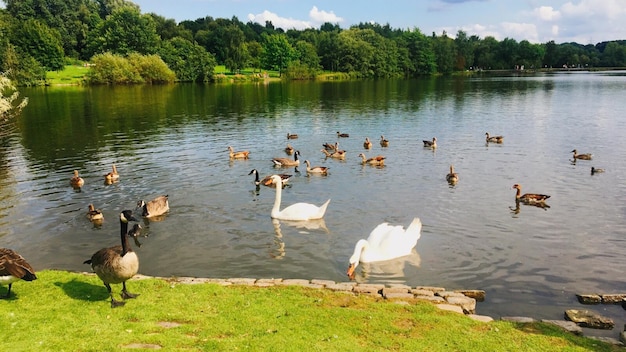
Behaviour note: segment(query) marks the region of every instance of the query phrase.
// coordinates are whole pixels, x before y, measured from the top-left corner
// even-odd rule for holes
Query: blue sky
[[[389,23],[392,28],[418,28],[427,35],[434,33],[440,34],[445,30],[450,37],[455,37],[458,30],[463,30],[469,35],[477,35],[481,38],[492,36],[499,40],[509,37],[518,41],[527,40],[533,43],[544,43],[550,40],[561,43],[574,41],[583,44],[595,44],[602,41],[626,39],[626,0],[571,0],[567,1],[543,0],[392,0],[385,1],[319,0],[314,1],[290,0],[131,0],[140,6],[142,13],[153,12],[166,18],[174,18],[177,22],[210,16],[214,18],[230,18],[235,16],[243,22],[253,21],[263,24],[270,19],[275,27],[302,29],[309,27],[318,28],[324,22],[338,23],[343,29],[362,22],[376,22],[382,25]]]

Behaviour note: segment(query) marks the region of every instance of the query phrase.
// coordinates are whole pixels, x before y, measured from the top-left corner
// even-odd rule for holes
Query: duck
[[[318,166],[311,167],[310,164],[309,160],[305,160],[306,168],[307,173],[313,173],[318,174],[327,175],[329,168],[330,167]]]
[[[380,143],[381,147],[388,147],[389,145],[389,141],[387,139],[386,140],[382,134],[381,136]]]
[[[288,131],[287,135],[287,139],[296,139],[298,138],[298,134],[290,134]]]
[[[435,137],[433,137],[432,141],[427,140],[423,140],[423,143],[424,147],[434,149],[437,147],[437,142],[436,144],[437,138]]]
[[[284,150],[285,150],[286,154],[291,155],[294,153],[294,148],[288,143]]]
[[[28,281],[32,281],[37,279],[35,271],[31,265],[22,256],[12,249],[6,248],[0,248],[0,284],[4,285],[8,285],[8,291],[4,296],[0,296],[0,298],[10,298],[11,289],[14,282],[21,280]]]
[[[591,175],[593,175],[597,173],[601,173],[605,172],[605,170],[600,168],[591,167]]]
[[[276,175],[272,175],[272,180],[276,185],[276,195],[274,204],[271,213],[271,218],[280,220],[295,221],[303,221],[319,219],[323,218],[330,200],[329,198],[324,204],[319,207],[313,204],[307,203],[295,203],[281,210],[280,209],[282,193],[282,181],[280,176]]]
[[[144,200],[139,200],[137,203],[137,208],[141,208],[142,212],[141,216],[148,218],[162,215],[169,211],[168,195],[161,195],[150,201],[146,203]]]
[[[122,306],[126,303],[114,299],[110,284],[122,284],[121,298],[125,299],[137,298],[138,294],[134,294],[127,291],[125,282],[137,274],[139,266],[139,259],[136,253],[132,249],[128,241],[128,236],[131,235],[136,239],[137,233],[128,232],[128,225],[129,221],[137,221],[133,216],[131,210],[125,210],[120,213],[120,233],[121,245],[101,249],[93,254],[90,259],[83,262],[83,264],[90,264],[93,270],[102,281],[108,292],[111,298],[111,308]]]
[[[344,150],[336,150],[335,152],[331,153],[324,149],[322,149],[321,152],[325,154],[327,158],[330,157],[330,158],[341,159],[345,159],[346,153],[346,151]]]
[[[573,157],[574,161],[577,160],[591,160],[592,158],[592,154],[586,153],[588,154],[578,154],[576,149],[575,149],[571,151],[573,153]]]
[[[486,141],[487,143],[491,142],[501,144],[499,143],[503,143],[503,136],[490,136],[490,135],[487,131],[486,134]]]
[[[88,219],[93,222],[102,222],[104,219],[103,213],[100,209],[96,209],[93,204],[89,204],[88,207],[89,211],[88,209],[87,215]]]
[[[380,166],[384,165],[386,157],[381,155],[376,156],[371,158],[366,158],[366,156],[362,153],[361,152],[358,156],[362,158],[361,163],[362,164],[378,165]]]
[[[365,149],[371,149],[372,147],[372,142],[368,139],[370,138],[366,137],[363,145]]]
[[[273,162],[275,166],[287,167],[296,166],[296,167],[300,165],[299,157],[300,153],[299,151],[295,151],[294,154],[294,158],[293,160],[288,158],[276,158],[272,159],[272,163]]]
[[[271,175],[266,176],[266,177],[261,180],[258,172],[256,169],[252,169],[248,175],[255,174],[255,179],[254,183],[257,187],[258,186],[262,184],[266,186],[275,186],[271,179]],[[284,186],[292,176],[293,175],[288,174],[279,174],[282,180]]]
[[[349,136],[349,134],[347,133],[340,133],[338,130],[337,133],[337,137],[340,138],[348,138]]]
[[[119,180],[119,175],[117,171],[116,166],[115,164],[112,164],[112,171],[104,175],[105,181],[110,182],[114,182],[118,180]]]
[[[231,145],[228,147],[229,153],[230,160],[231,159],[248,159],[249,157],[249,151],[239,151],[235,152]]]
[[[77,188],[81,188],[84,184],[84,179],[79,176],[79,174],[78,170],[74,170],[74,176],[70,179],[70,183],[72,187]]]
[[[458,174],[454,172],[454,168],[453,165],[450,165],[450,171],[446,176],[446,180],[451,184],[458,182]]]
[[[416,216],[406,230],[400,225],[393,226],[386,222],[381,223],[371,231],[368,238],[359,240],[354,247],[354,251],[349,260],[349,265],[347,271],[348,278],[354,278],[355,270],[360,262],[366,263],[373,262],[385,261],[409,255],[417,243],[421,235],[422,222]]]
[[[337,150],[338,148],[338,143],[336,142],[333,144],[329,143],[325,143],[321,146],[323,146],[325,150],[333,152]]]
[[[542,203],[546,201],[546,200],[552,196],[549,195],[528,193],[521,195],[521,185],[519,184],[514,184],[512,188],[517,189],[516,196],[516,201],[521,201],[521,202],[533,204],[534,203]]]

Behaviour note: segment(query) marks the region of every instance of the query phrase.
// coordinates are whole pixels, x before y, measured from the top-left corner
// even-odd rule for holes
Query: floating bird
[[[401,226],[391,226],[387,223],[381,223],[370,233],[368,238],[359,240],[355,246],[353,254],[350,258],[347,274],[350,278],[354,278],[354,273],[356,268],[360,262],[366,263],[384,261],[409,255],[416,245],[418,240],[421,236],[422,223],[416,216],[406,230]]]
[[[591,160],[592,158],[592,154],[577,154],[577,150],[575,148],[573,151],[572,149],[573,157],[574,161],[579,160]]]
[[[248,175],[255,174],[255,179],[254,183],[258,186],[262,184],[266,186],[270,186],[274,187],[275,185],[271,179],[271,175],[267,176],[261,180],[258,172],[256,169],[252,169]],[[279,174],[282,180],[283,185],[285,185],[289,180],[292,176],[293,175],[287,174]]]
[[[490,142],[495,143],[499,143],[497,144],[503,143],[503,136],[490,136],[490,135],[487,131],[486,133],[486,142],[488,143]]]
[[[119,175],[117,171],[116,166],[114,163],[112,166],[112,171],[104,175],[105,179],[105,181],[111,183],[116,181],[119,180]]]
[[[340,133],[338,130],[337,133],[337,137],[340,138],[345,138],[349,137],[349,134],[345,133]]]
[[[345,159],[346,153],[346,151],[344,150],[336,150],[335,152],[331,153],[324,149],[322,149],[321,152],[325,154],[327,158],[330,157],[330,158],[341,159]]]
[[[361,163],[362,164],[367,164],[380,166],[384,165],[386,157],[379,155],[374,157],[368,158],[362,153],[361,152],[358,156],[362,158]]]
[[[0,284],[8,284],[8,291],[4,296],[0,296],[0,298],[9,298],[13,282],[21,280],[28,281],[32,281],[37,279],[35,271],[29,263],[19,254],[13,250],[8,248],[0,248]]]
[[[294,148],[288,143],[285,149],[285,151],[288,155],[292,155],[294,152]]]
[[[78,170],[74,170],[74,176],[70,179],[70,183],[72,187],[77,188],[81,188],[84,184],[84,180],[79,175]]]
[[[600,168],[591,167],[591,174],[593,175],[597,173],[601,173],[605,172],[605,170]]]
[[[93,270],[103,282],[111,298],[111,307],[114,308],[126,304],[122,301],[118,301],[114,299],[110,285],[122,283],[123,287],[121,297],[124,299],[136,298],[139,294],[133,294],[127,291],[125,282],[137,274],[139,266],[139,258],[129,245],[127,237],[132,235],[135,239],[139,232],[127,232],[128,228],[128,221],[137,221],[132,215],[132,211],[125,210],[120,213],[120,229],[121,245],[101,249],[92,255],[91,259],[84,261],[84,264],[90,264]]]
[[[366,137],[363,145],[365,149],[371,149],[372,147],[372,142],[368,139],[370,138]]]
[[[295,166],[299,166],[300,163],[299,158],[300,153],[299,151],[295,151],[293,160],[288,158],[276,158],[272,159],[272,163],[273,162],[275,166],[288,167]]]
[[[533,204],[534,203],[540,203],[545,202],[548,198],[552,197],[550,195],[538,194],[528,193],[521,195],[521,185],[519,184],[514,184],[512,188],[517,189],[516,196],[516,201],[521,201],[521,202]]]
[[[388,140],[384,138],[385,137],[381,135],[380,143],[381,147],[387,147],[389,146],[389,142]]]
[[[229,153],[230,160],[231,159],[248,159],[249,157],[249,151],[239,151],[235,152],[231,145],[228,147]]]
[[[323,146],[325,150],[333,152],[337,150],[338,148],[338,144],[336,141],[335,144],[325,143],[324,142]]]
[[[144,200],[139,200],[137,203],[137,207],[142,209],[142,216],[148,218],[162,215],[169,211],[168,195],[162,195],[146,203]]]
[[[321,166],[317,166],[311,167],[310,164],[309,160],[305,160],[305,163],[307,167],[306,169],[307,173],[314,173],[318,174],[327,175],[329,168],[327,167]]]
[[[287,133],[287,139],[296,139],[298,138],[298,134],[293,134]]]
[[[93,204],[89,204],[88,207],[89,211],[88,209],[87,215],[88,219],[93,222],[102,222],[104,219],[103,213],[100,209],[96,209]]]
[[[458,182],[458,174],[454,172],[454,170],[453,165],[450,165],[450,172],[446,175],[446,179],[450,184],[454,184]]]
[[[273,219],[297,221],[303,221],[323,218],[327,207],[330,201],[330,199],[326,201],[323,205],[319,207],[309,203],[295,203],[285,208],[281,211],[280,209],[282,193],[282,181],[279,175],[272,175],[272,179],[276,186],[276,196],[274,205],[271,211],[271,216]]]
[[[427,140],[423,140],[423,143],[424,147],[434,149],[437,147],[436,141],[437,141],[436,137],[433,137],[432,141]]]

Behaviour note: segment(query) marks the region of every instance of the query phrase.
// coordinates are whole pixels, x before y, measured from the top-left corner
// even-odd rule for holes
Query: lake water
[[[582,306],[576,302],[575,293],[626,293],[626,138],[626,72],[606,73],[564,73],[509,77],[445,78],[409,80],[211,86],[197,85],[109,87],[58,87],[23,89],[31,101],[17,122],[5,128],[0,141],[0,237],[2,244],[23,254],[38,269],[91,270],[81,263],[99,248],[119,242],[117,214],[124,209],[134,209],[137,200],[169,194],[171,212],[161,221],[143,222],[146,237],[139,252],[142,274],[161,276],[288,278],[347,280],[345,272],[355,243],[383,221],[405,226],[416,216],[423,221],[422,235],[412,255],[380,265],[359,266],[356,281],[436,286],[452,289],[484,289],[488,298],[477,306],[478,313],[494,316],[526,315],[537,318],[562,319],[565,308],[591,308],[616,320],[615,331],[593,333],[616,336],[626,320],[620,306]],[[255,188],[250,170],[257,169],[262,176],[280,172],[295,174],[283,194],[283,206],[297,202],[321,203],[331,199],[324,221],[305,225],[272,221],[269,216],[276,193],[271,187]],[[301,153],[301,159],[331,168],[329,176],[307,176],[305,168],[277,170],[271,164],[272,157],[282,157],[288,141]],[[550,194],[549,208],[516,207],[512,185],[519,182],[525,192]],[[349,153],[344,161],[323,158],[321,144],[337,142]],[[104,211],[105,223],[95,228],[85,216],[89,202]],[[386,167],[361,166],[357,154],[386,155]],[[118,183],[105,186],[103,177],[115,162],[121,177]],[[79,193],[68,185],[74,169],[79,170],[86,183]],[[250,151],[250,159],[229,161],[227,147]],[[452,163],[461,180],[453,188],[444,179]],[[593,160],[573,163],[571,149],[593,154]],[[485,145],[485,132],[504,136],[504,143]],[[434,151],[423,148],[422,140],[437,137],[438,148]],[[375,143],[371,152],[362,147],[366,136]],[[388,148],[379,147],[380,135],[391,141]],[[607,169],[605,173],[590,175],[591,166]],[[338,139],[336,131],[349,133],[351,137]],[[287,133],[297,133],[300,138],[287,141]]]

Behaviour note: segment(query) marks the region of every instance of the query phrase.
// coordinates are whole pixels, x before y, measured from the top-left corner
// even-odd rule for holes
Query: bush
[[[146,83],[170,83],[176,80],[176,75],[158,55],[148,55],[146,56],[135,53],[131,53],[127,59]]]
[[[164,83],[173,82],[176,77],[173,71],[169,69],[160,57],[156,55],[149,55],[147,56],[134,53],[126,57],[109,53],[95,55],[91,61],[93,66],[87,75],[87,82],[90,84],[124,84],[147,83]]]

